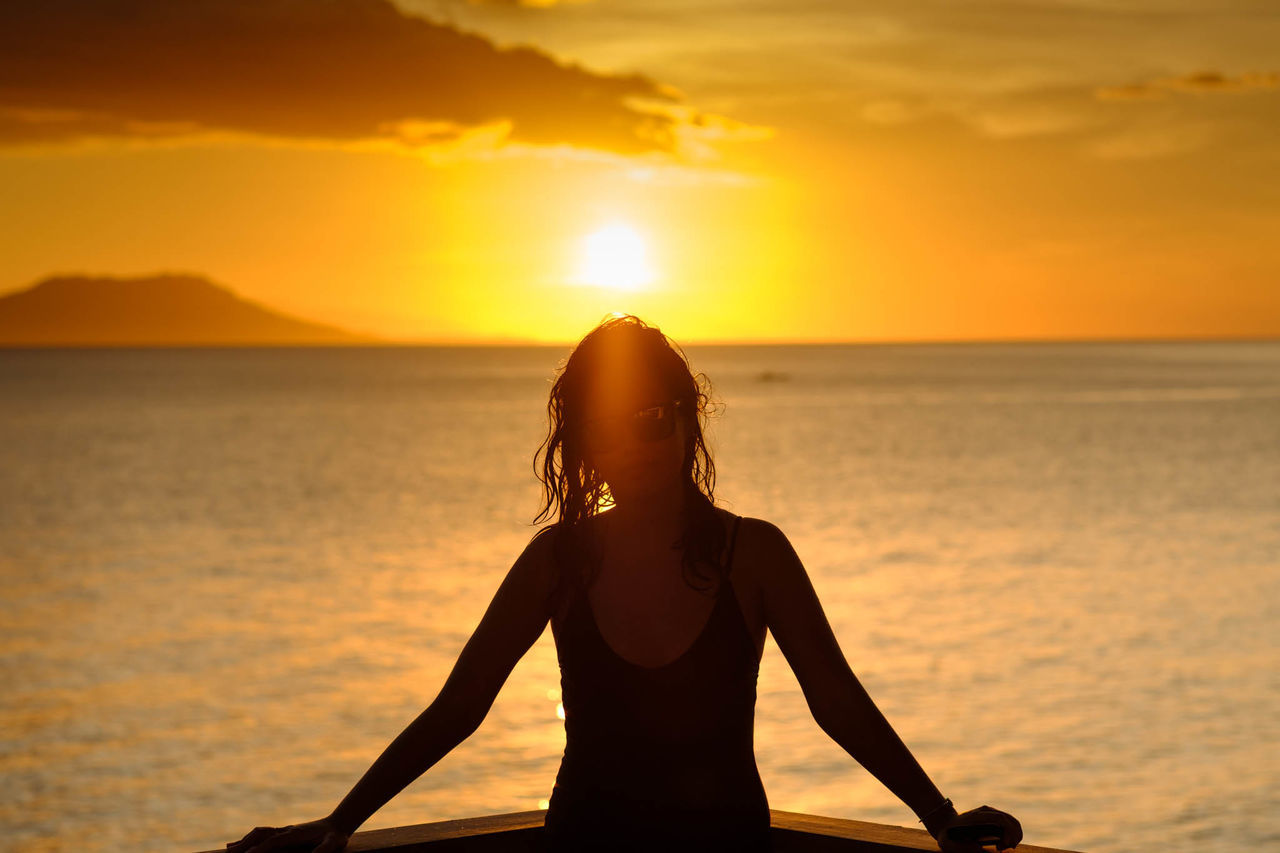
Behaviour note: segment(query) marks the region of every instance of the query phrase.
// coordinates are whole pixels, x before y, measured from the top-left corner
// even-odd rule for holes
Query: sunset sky
[[[682,341],[904,340],[1280,336],[1280,4],[1267,0],[585,0],[570,2],[423,0],[8,0],[0,6],[0,295],[55,273],[141,275],[164,271],[200,273],[248,298],[301,317],[395,339],[443,342],[574,339],[610,310],[637,312]]]

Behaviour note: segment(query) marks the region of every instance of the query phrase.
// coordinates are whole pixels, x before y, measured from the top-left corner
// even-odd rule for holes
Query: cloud
[[[500,47],[484,37],[402,13],[387,0],[5,0],[0,5],[0,145],[57,144],[98,137],[155,139],[207,134],[246,134],[298,141],[360,142],[390,141],[417,148],[453,144],[479,133],[506,143],[579,147],[625,154],[677,151],[691,110],[675,111],[679,95],[645,76],[604,74],[561,62],[532,47]]]
[[[1100,100],[1150,100],[1163,98],[1166,92],[1177,92],[1205,94],[1239,92],[1251,90],[1280,88],[1280,72],[1248,72],[1233,76],[1214,71],[1201,71],[1179,76],[1163,78],[1145,82],[1100,88],[1094,92]]]
[[[1246,73],[1234,77],[1211,71],[1204,71],[1165,81],[1169,87],[1181,90],[1199,92],[1239,91],[1258,88],[1277,88],[1280,84],[1280,72]]]
[[[462,0],[470,5],[481,6],[498,6],[535,9],[543,9],[564,5],[591,2],[593,0]]]
[[[1206,124],[1174,124],[1163,122],[1127,128],[1093,141],[1086,146],[1086,152],[1097,158],[1107,160],[1141,160],[1167,157],[1185,154],[1203,148],[1213,140],[1215,128]]]
[[[1060,134],[1081,131],[1094,123],[1093,119],[1080,111],[1064,109],[1054,104],[1010,107],[998,105],[976,109],[963,118],[986,137],[996,139],[1009,139]]]

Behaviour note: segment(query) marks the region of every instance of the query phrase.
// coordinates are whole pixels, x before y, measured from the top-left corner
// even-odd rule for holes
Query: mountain
[[[62,276],[48,278],[23,291],[0,296],[0,346],[209,346],[370,343],[372,339],[342,330],[293,318],[237,297],[232,291],[196,275],[161,274],[134,278]]]

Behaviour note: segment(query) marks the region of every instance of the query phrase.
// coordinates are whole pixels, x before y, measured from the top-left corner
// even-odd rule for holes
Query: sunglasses
[[[677,414],[682,407],[680,400],[648,404],[628,414],[589,420],[582,425],[582,436],[586,447],[593,452],[606,452],[614,449],[621,444],[624,436],[640,442],[657,442],[670,437],[674,432]]]

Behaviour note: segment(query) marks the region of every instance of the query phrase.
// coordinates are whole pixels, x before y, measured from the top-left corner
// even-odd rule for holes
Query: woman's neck
[[[621,537],[641,535],[649,539],[669,539],[674,543],[683,534],[685,499],[685,492],[681,489],[643,499],[617,503],[608,514],[608,521],[614,535]]]

